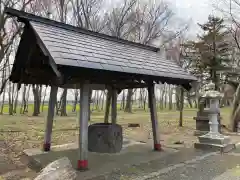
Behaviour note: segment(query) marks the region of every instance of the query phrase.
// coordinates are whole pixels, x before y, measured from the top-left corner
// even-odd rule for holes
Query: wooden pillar
[[[150,84],[152,85],[149,85],[148,89],[149,103],[150,112],[151,116],[152,130],[153,134],[154,148],[155,151],[160,151],[161,149],[160,139],[159,134],[158,120],[157,116],[156,101],[154,89],[154,84]]]
[[[112,124],[116,124],[117,122],[116,123],[117,119],[117,90],[116,89],[112,89],[111,93],[112,91],[112,105],[111,118]]]
[[[108,122],[110,109],[111,100],[111,96],[112,94],[110,88],[107,93],[106,102],[105,114],[104,119],[104,123],[108,123],[109,121]]]
[[[80,114],[79,119],[80,129],[79,136],[79,150],[78,169],[81,170],[87,170],[88,168],[88,122],[90,114],[89,113],[89,106],[90,86],[88,82],[84,82],[81,86],[80,95]]]
[[[49,100],[48,106],[48,110],[46,126],[44,139],[43,150],[46,151],[50,151],[51,147],[51,137],[53,124],[54,114],[55,105],[57,100],[57,95],[58,87],[54,86],[51,87],[51,88]]]

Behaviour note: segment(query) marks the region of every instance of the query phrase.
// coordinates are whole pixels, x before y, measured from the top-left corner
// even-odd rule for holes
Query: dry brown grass
[[[43,141],[45,125],[45,116],[36,117],[26,116],[14,116],[2,115],[0,118],[0,139],[5,140],[7,144],[11,143],[13,145],[20,151],[24,150],[22,149],[41,147]],[[190,135],[195,127],[195,122],[193,118],[196,114],[196,110],[184,110],[183,127],[179,128],[178,126],[179,112],[177,111],[168,111],[158,112],[158,116],[160,132],[162,134],[169,135],[179,133],[186,134]],[[53,130],[52,141],[53,144],[60,144],[72,142],[76,142],[78,135],[78,123],[76,115],[71,115],[67,117],[55,117]],[[140,123],[142,127],[138,128],[124,128],[126,135],[131,134],[130,131],[134,134],[134,130],[142,132],[147,134],[151,131],[151,127],[150,118],[149,112],[142,111],[138,111],[134,113],[130,114],[120,111],[118,114],[118,123],[125,127],[129,123]],[[102,122],[104,117],[104,112],[93,112],[90,123]],[[228,119],[229,115],[229,110],[223,109],[222,114],[224,120],[224,124],[227,124]]]
[[[0,141],[2,144],[0,147],[0,155],[3,154],[10,168],[15,167],[16,166],[18,170],[20,166],[27,169],[23,172],[32,173],[21,163],[20,158],[24,149],[33,148],[41,148],[43,143],[45,124],[46,114],[44,114],[39,117],[33,117],[25,115],[20,115],[14,116],[4,115],[0,116]],[[162,143],[166,145],[173,144],[177,141],[184,141],[184,146],[192,145],[196,138],[192,135],[195,128],[195,122],[193,118],[196,114],[196,110],[192,109],[186,109],[184,112],[183,127],[178,127],[179,111],[164,111],[158,112],[159,127]],[[149,112],[141,111],[135,111],[134,113],[130,114],[120,111],[118,114],[118,123],[122,125],[124,130],[124,135],[133,139],[140,141],[147,141],[151,136],[151,129],[150,116]],[[55,117],[52,138],[52,143],[53,145],[76,142],[78,137],[78,119],[76,114],[69,114],[69,117]],[[104,112],[93,112],[91,116],[91,122],[89,123],[103,122],[104,116]],[[230,113],[230,109],[222,109],[223,123],[228,124]],[[140,128],[127,128],[127,123],[140,123]]]

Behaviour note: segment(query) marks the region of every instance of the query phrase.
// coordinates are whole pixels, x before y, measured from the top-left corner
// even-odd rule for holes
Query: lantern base
[[[220,145],[229,144],[230,142],[231,141],[229,136],[225,136],[219,133],[216,133],[210,132],[206,134],[198,137],[200,143],[215,144]]]
[[[219,133],[216,133],[210,132],[202,136],[200,136],[198,137],[199,141],[199,143],[195,143],[194,146],[196,149],[209,150],[219,151],[223,153],[231,151],[233,149],[235,149],[235,144],[230,143],[231,140],[230,139],[228,136],[225,136]]]
[[[231,151],[236,148],[235,144],[227,144],[221,145],[215,144],[199,143],[195,143],[194,146],[195,149],[199,149],[209,151],[220,151],[222,153],[226,153]]]

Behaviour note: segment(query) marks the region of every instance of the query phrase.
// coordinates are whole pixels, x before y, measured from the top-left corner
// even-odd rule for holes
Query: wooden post
[[[79,122],[80,126],[79,139],[79,150],[78,169],[81,170],[87,170],[88,168],[88,122],[90,114],[89,113],[89,106],[90,86],[88,82],[84,82],[81,86],[80,95],[80,111]]]
[[[153,136],[154,146],[154,150],[156,151],[160,151],[162,148],[161,147],[159,133],[158,120],[157,116],[156,101],[154,89],[154,84],[150,84],[152,85],[149,85],[148,89],[149,99],[149,105],[151,117],[152,127]]]
[[[104,123],[108,123],[109,121],[108,122],[110,109],[111,99],[111,90],[108,90],[106,100],[106,106],[105,110]]]
[[[48,110],[46,126],[44,139],[43,150],[46,151],[50,151],[51,147],[51,137],[53,124],[54,114],[55,105],[57,100],[57,95],[58,87],[54,86],[51,87],[49,102],[48,105]]]
[[[112,124],[116,124],[117,122],[116,123],[117,119],[117,91],[114,89],[112,89],[111,93],[112,91],[112,105],[111,118]]]
[[[182,127],[183,125],[183,116],[184,102],[184,91],[183,87],[180,87],[180,92],[181,90],[180,95],[180,113],[179,122],[179,126]]]

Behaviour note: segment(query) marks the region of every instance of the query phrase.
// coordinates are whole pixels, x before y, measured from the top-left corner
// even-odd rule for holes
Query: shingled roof
[[[144,45],[128,41],[83,29],[30,14],[12,9],[9,8],[4,11],[10,15],[18,17],[19,21],[25,23],[24,31],[20,42],[11,77],[11,80],[15,82],[28,83],[34,83],[33,80],[26,79],[28,75],[25,74],[25,78],[22,78],[28,69],[30,70],[34,65],[27,65],[22,59],[28,60],[29,62],[33,61],[37,62],[39,55],[43,59],[47,57],[49,58],[40,65],[43,66],[49,60],[50,69],[52,69],[55,75],[59,76],[63,75],[65,78],[65,82],[70,83],[70,79],[74,77],[78,77],[77,73],[82,72],[82,77],[86,78],[90,76],[90,81],[94,73],[95,81],[102,83],[108,83],[100,80],[108,78],[111,83],[122,80],[122,82],[128,78],[138,81],[140,83],[145,80],[168,82],[168,83],[184,85],[196,80],[195,76],[190,75],[187,71],[177,65],[177,63],[173,61],[164,59],[159,55],[159,49],[154,47]],[[49,84],[43,80],[40,83],[35,70],[35,83]],[[39,49],[38,53],[35,53],[36,49]],[[116,79],[116,77],[120,77],[123,79]],[[20,69],[16,66],[23,66]],[[72,85],[76,82],[72,81]],[[33,42],[35,39],[35,45]]]

